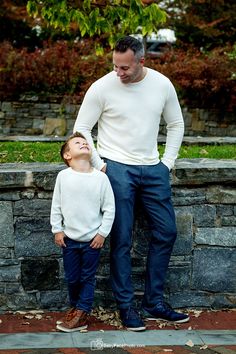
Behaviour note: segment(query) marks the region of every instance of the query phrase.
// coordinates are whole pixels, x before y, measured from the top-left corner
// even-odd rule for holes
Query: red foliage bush
[[[9,99],[26,93],[43,94],[57,94],[77,97],[78,100],[82,99],[86,90],[94,81],[108,72],[112,69],[111,53],[107,53],[101,57],[93,54],[93,47],[90,40],[71,44],[64,41],[59,41],[52,44],[46,43],[43,48],[29,53],[26,49],[16,50],[8,43],[3,43],[0,49],[0,100]],[[161,72],[171,79],[174,84],[183,103],[193,107],[208,108],[236,109],[236,94],[235,81],[232,77],[236,70],[236,63],[224,52],[230,48],[213,50],[210,54],[205,55],[195,49],[186,51],[176,49],[157,59],[147,58],[146,65]]]
[[[158,60],[148,59],[147,65],[161,72],[171,79],[177,89],[180,97],[184,103],[191,107],[231,109],[236,108],[236,90],[234,74],[236,71],[236,64],[235,60],[231,60],[226,52],[230,52],[230,48],[222,48],[220,49],[216,49],[208,54],[204,54],[195,49],[190,50],[186,52],[177,49],[168,53],[157,61]]]
[[[61,94],[83,94],[91,82],[98,77],[103,75],[106,71],[106,64],[103,58],[89,55],[92,51],[89,47],[86,42],[82,42],[71,47],[67,42],[61,41],[50,45],[46,43],[42,49],[37,49],[33,52],[29,52],[24,48],[20,50],[13,48],[10,44],[6,42],[1,45],[0,54],[0,96],[1,100],[8,98],[17,97],[21,94],[26,93],[45,93],[50,94],[54,93]]]

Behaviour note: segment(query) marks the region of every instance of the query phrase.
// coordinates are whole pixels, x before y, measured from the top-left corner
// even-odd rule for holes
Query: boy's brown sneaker
[[[68,320],[63,321],[63,323],[57,325],[56,328],[64,332],[72,332],[82,330],[87,328],[88,326],[88,314],[84,311],[78,309],[74,309],[76,310],[70,315],[72,316],[68,316]]]
[[[72,318],[74,313],[76,310],[77,309],[73,307],[68,310],[66,312],[63,317],[56,321],[57,326],[58,324],[62,324],[63,322],[68,321]]]

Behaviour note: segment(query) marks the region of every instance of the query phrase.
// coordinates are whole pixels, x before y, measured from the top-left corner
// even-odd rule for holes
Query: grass
[[[55,163],[62,162],[60,155],[60,148],[62,144],[61,142],[0,142],[0,163],[9,163],[13,162],[17,163],[34,162],[46,162]],[[228,145],[206,145],[202,146],[192,145],[182,145],[178,158],[202,158],[225,159],[236,159],[236,144]],[[164,151],[164,145],[159,146],[160,155],[162,155]]]

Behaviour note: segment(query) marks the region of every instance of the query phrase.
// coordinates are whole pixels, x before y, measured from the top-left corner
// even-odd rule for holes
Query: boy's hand
[[[60,247],[66,247],[66,243],[65,245],[64,240],[65,236],[64,232],[59,232],[55,234],[55,244],[59,246]]]
[[[102,248],[103,244],[104,244],[105,238],[99,234],[97,234],[92,241],[90,245],[92,248],[99,249],[97,248]]]
[[[106,169],[107,165],[105,162],[105,164],[101,170],[102,172],[106,173]]]

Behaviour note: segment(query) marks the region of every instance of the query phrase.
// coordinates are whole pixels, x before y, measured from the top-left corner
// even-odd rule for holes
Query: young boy
[[[52,227],[52,231],[55,236],[55,242],[58,246],[62,247],[65,276],[68,285],[69,299],[71,308],[57,326],[57,329],[66,332],[71,332],[87,328],[88,324],[88,317],[92,307],[94,297],[95,283],[95,275],[98,264],[100,252],[105,240],[111,229],[114,218],[115,211],[114,196],[110,183],[106,174],[93,168],[90,161],[92,152],[90,147],[82,134],[76,132],[64,143],[61,149],[61,155],[68,168],[60,171],[57,177],[52,200],[50,223]]]

